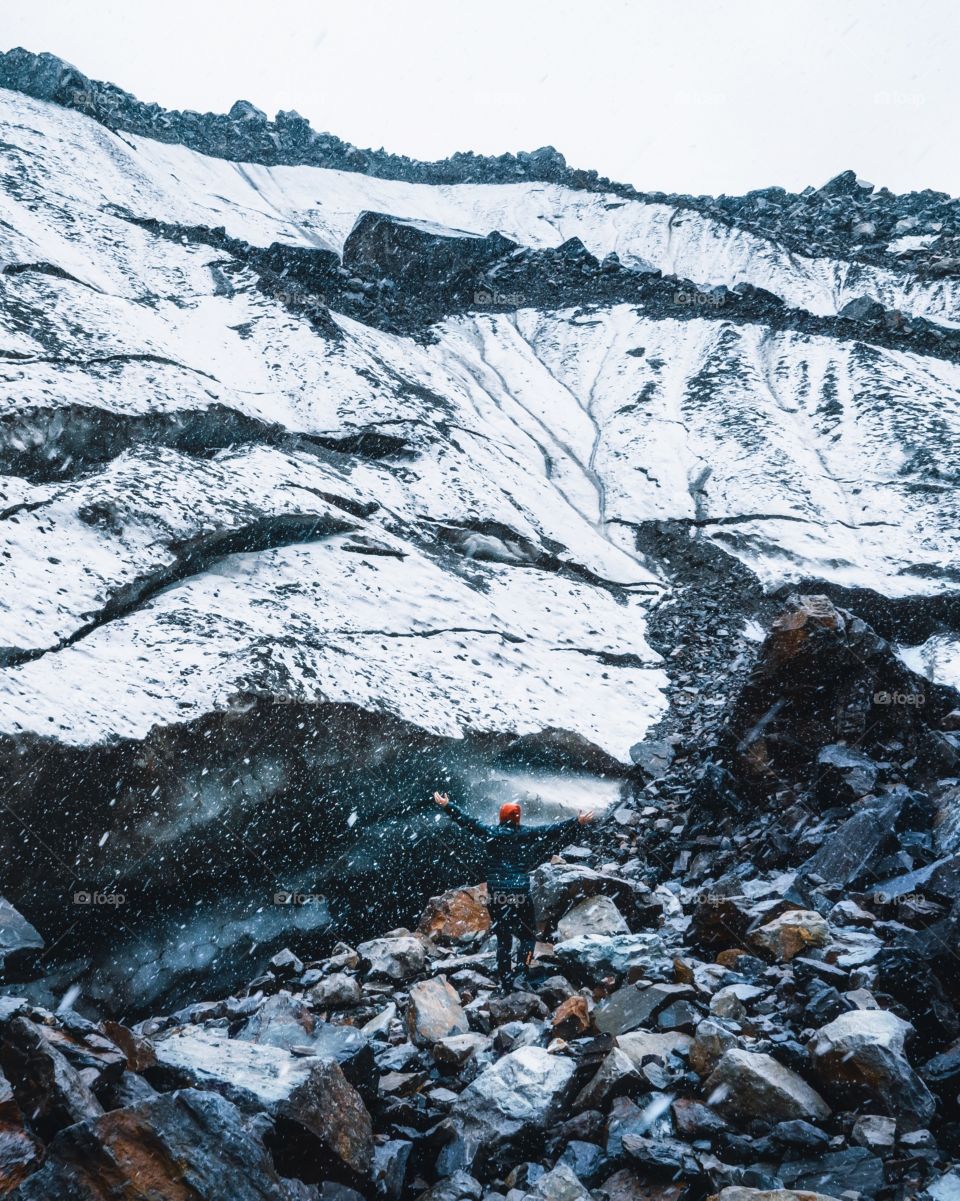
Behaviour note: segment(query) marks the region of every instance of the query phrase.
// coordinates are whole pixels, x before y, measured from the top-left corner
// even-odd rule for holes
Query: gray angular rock
[[[671,1055],[688,1056],[693,1040],[690,1035],[678,1032],[664,1032],[634,1031],[616,1037],[616,1044],[630,1059],[636,1068],[641,1068],[650,1059],[668,1060]]]
[[[601,894],[596,896],[583,899],[573,906],[557,923],[557,932],[559,940],[566,940],[586,934],[616,935],[629,933],[629,928],[626,921],[614,902],[610,897]]]
[[[360,955],[368,976],[373,979],[383,979],[398,983],[402,983],[415,978],[424,972],[426,965],[426,950],[422,940],[412,935],[404,934],[374,939],[358,945],[357,950]]]
[[[482,1165],[496,1158],[497,1154],[522,1140],[526,1143],[539,1137],[556,1116],[569,1093],[576,1069],[572,1059],[552,1054],[540,1047],[527,1046],[510,1052],[482,1072],[461,1094],[446,1125],[452,1140],[442,1149],[437,1170],[445,1174]]]
[[[884,1010],[858,1010],[842,1014],[817,1032],[808,1044],[814,1069],[826,1086],[842,1089],[846,1085],[856,1094],[871,1096],[884,1104],[891,1115],[907,1117],[924,1124],[932,1118],[936,1110],[935,1098],[908,1062],[904,1049],[907,1036],[912,1033],[912,1026],[896,1015]]]
[[[642,1075],[631,1058],[620,1047],[614,1047],[604,1059],[594,1075],[576,1096],[573,1105],[574,1112],[592,1109],[605,1109],[608,1102],[613,1098],[628,1092],[639,1087],[642,1081]]]
[[[335,1009],[353,1008],[361,1003],[362,997],[360,986],[356,979],[344,973],[334,973],[319,980],[306,995],[308,1002],[318,1009]]]
[[[42,950],[45,944],[41,934],[4,898],[0,896],[0,970],[6,979],[12,979],[27,969],[38,952]]]
[[[822,947],[829,941],[830,933],[829,926],[825,918],[815,911],[791,909],[781,914],[752,933],[752,942],[766,951],[779,961],[785,962],[813,947]]]
[[[650,932],[615,936],[583,935],[554,945],[554,955],[571,978],[588,982],[608,974],[621,978],[633,973],[665,977],[670,973],[672,962],[659,935]]]
[[[881,1153],[892,1148],[894,1144],[896,1135],[896,1121],[891,1117],[873,1114],[860,1116],[855,1122],[851,1132],[851,1139],[858,1145]]]
[[[575,902],[602,894],[615,901],[620,912],[629,919],[633,910],[647,894],[637,884],[609,872],[598,871],[584,865],[565,862],[552,862],[541,865],[531,875],[531,893],[538,919],[551,927]]]
[[[28,1116],[33,1129],[45,1138],[51,1138],[58,1130],[104,1113],[102,1106],[81,1074],[47,1036],[45,1028],[23,1017],[16,1016],[8,1025],[3,1043],[0,1047],[0,1065],[21,1111]]]
[[[823,1120],[830,1116],[831,1109],[821,1096],[797,1074],[766,1054],[734,1048],[726,1051],[704,1085],[709,1103],[726,1116],[760,1118],[770,1122],[798,1119]]]
[[[443,1038],[435,1041],[431,1049],[434,1060],[439,1066],[450,1069],[457,1069],[474,1056],[488,1048],[491,1044],[490,1037],[475,1031]]]
[[[555,1167],[537,1180],[531,1189],[524,1194],[523,1201],[591,1201],[591,1194],[574,1172],[572,1166],[566,1163],[558,1163]]]
[[[374,1149],[371,1117],[358,1093],[350,1084],[337,1064],[331,1060],[321,1060],[312,1067],[308,1075],[273,1108],[276,1126],[275,1158],[282,1172],[314,1183],[329,1178],[357,1181],[365,1179],[371,1171]]]

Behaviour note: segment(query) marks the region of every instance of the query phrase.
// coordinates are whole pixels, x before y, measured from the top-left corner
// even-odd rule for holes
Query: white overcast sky
[[[554,144],[570,162],[647,190],[729,193],[775,184],[798,190],[852,166],[862,178],[898,191],[930,187],[960,195],[960,53],[960,3],[953,0],[430,0],[155,0],[0,0],[0,46],[53,51],[93,78],[108,79],[146,100],[173,107],[223,111],[237,98],[248,99],[272,116],[279,108],[295,108],[319,128],[355,143],[433,160],[463,148],[490,154]]]

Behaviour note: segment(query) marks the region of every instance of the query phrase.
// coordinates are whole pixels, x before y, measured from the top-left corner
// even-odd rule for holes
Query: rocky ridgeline
[[[118,214],[159,237],[178,242],[213,246],[231,257],[217,265],[228,275],[246,267],[254,269],[259,290],[308,320],[317,333],[334,340],[342,336],[328,309],[391,332],[432,338],[431,327],[452,316],[469,312],[508,312],[529,306],[544,310],[632,303],[645,317],[680,320],[712,319],[892,348],[960,362],[960,331],[891,309],[865,295],[849,302],[837,316],[820,316],[787,305],[775,294],[747,283],[707,287],[657,270],[637,270],[622,264],[615,251],[598,260],[576,236],[553,248],[535,250],[520,246],[496,231],[482,237],[369,211],[360,216],[345,243],[342,258],[331,251],[273,243],[264,249],[229,236],[223,227],[185,226]]]
[[[955,275],[960,269],[960,203],[948,195],[931,189],[900,195],[859,180],[854,171],[846,170],[819,188],[809,187],[799,194],[777,187],[758,189],[739,197],[698,197],[696,207],[705,214],[778,242],[806,256],[837,256],[879,264],[894,261],[932,277]]]
[[[127,1026],[38,1009],[14,993],[0,998],[0,1189],[21,1201],[106,1201],[107,1197],[441,1201],[701,1201],[788,1201],[812,1198],[953,1201],[960,1193],[960,960],[960,718],[955,694],[911,674],[874,630],[822,597],[794,598],[774,623],[745,682],[716,723],[713,761],[677,734],[635,748],[646,785],[586,846],[572,845],[533,873],[533,895],[543,937],[529,981],[513,992],[496,988],[485,888],[466,885],[431,900],[418,923],[307,963],[284,950],[241,992]],[[43,941],[9,906],[2,914],[3,952],[22,971]]]
[[[307,165],[357,172],[383,178],[430,184],[544,182],[689,209],[779,243],[807,257],[820,255],[906,268],[934,277],[960,273],[960,202],[932,189],[901,195],[861,182],[853,171],[845,171],[821,186],[794,193],[778,187],[758,189],[741,196],[693,196],[658,192],[640,193],[633,187],[599,176],[596,171],[570,168],[554,147],[497,156],[457,153],[442,161],[424,162],[378,150],[362,150],[328,133],[318,133],[295,111],[278,111],[274,120],[245,100],[238,100],[226,115],[172,110],[144,102],[111,84],[92,80],[55,55],[16,48],[0,55],[0,86],[79,111],[111,129],[178,144],[218,158],[269,165]]]

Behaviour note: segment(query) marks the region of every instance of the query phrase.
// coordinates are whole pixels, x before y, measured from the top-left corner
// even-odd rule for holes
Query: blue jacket
[[[530,886],[527,873],[540,864],[547,855],[558,850],[568,842],[578,828],[578,819],[574,818],[551,824],[525,828],[509,824],[488,826],[469,815],[451,801],[443,809],[457,823],[484,840],[487,857],[487,884],[490,891],[527,892]]]

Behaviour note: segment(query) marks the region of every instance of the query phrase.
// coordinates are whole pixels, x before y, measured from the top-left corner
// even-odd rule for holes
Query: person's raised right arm
[[[442,794],[435,791],[433,799],[435,803],[441,807],[446,814],[459,824],[474,834],[480,837],[487,837],[491,834],[491,830],[476,819],[471,816],[450,800],[448,794]]]

